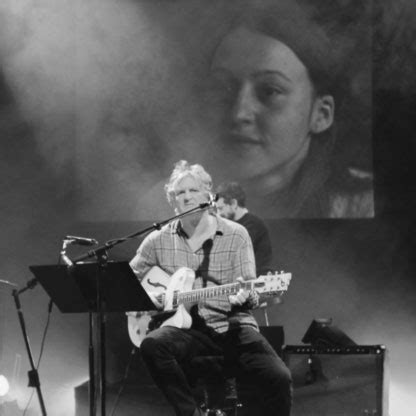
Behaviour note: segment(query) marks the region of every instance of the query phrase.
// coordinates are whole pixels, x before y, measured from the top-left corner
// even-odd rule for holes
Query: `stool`
[[[243,406],[238,398],[236,383],[231,369],[226,366],[223,356],[197,356],[190,361],[187,373],[190,383],[194,388],[194,394],[196,398],[200,403],[200,407],[210,416],[236,416],[239,408]]]

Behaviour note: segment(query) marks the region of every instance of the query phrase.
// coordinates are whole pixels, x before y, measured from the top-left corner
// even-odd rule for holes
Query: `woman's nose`
[[[254,120],[258,104],[253,90],[252,86],[248,84],[242,84],[235,97],[234,104],[233,102],[232,117],[234,123],[249,123]]]

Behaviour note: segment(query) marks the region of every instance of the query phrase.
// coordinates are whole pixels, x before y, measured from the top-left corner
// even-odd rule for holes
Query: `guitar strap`
[[[210,255],[213,245],[213,239],[208,239],[204,241],[202,246],[203,254],[203,260],[198,268],[195,273],[196,277],[202,279],[202,285],[204,288],[207,287],[207,282],[211,281],[217,284],[220,284],[217,279],[210,276],[208,272],[209,270]],[[190,313],[192,317],[192,328],[197,328],[201,330],[206,327],[205,323],[198,313],[198,304],[192,306]]]
[[[220,282],[213,277],[208,274],[209,269],[210,255],[213,245],[213,239],[208,239],[203,242],[202,248],[204,257],[199,267],[196,271],[196,276],[202,278],[203,282],[203,288],[207,287],[207,282],[210,281],[216,284],[216,285],[220,285]]]

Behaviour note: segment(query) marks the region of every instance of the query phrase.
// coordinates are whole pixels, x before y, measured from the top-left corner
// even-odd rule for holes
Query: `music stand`
[[[155,306],[137,279],[128,262],[121,262],[107,261],[104,266],[94,262],[73,264],[73,266],[59,265],[40,265],[28,266],[31,271],[61,312],[66,313],[80,313],[89,312],[89,326],[90,340],[89,347],[90,409],[91,415],[95,415],[95,407],[96,393],[94,365],[93,330],[94,326],[92,313],[97,313],[99,324],[99,330],[96,334],[96,345],[100,348],[99,355],[100,367],[101,411],[105,414],[106,383],[105,378],[105,347],[104,314],[108,312],[137,311],[145,311],[154,310]]]

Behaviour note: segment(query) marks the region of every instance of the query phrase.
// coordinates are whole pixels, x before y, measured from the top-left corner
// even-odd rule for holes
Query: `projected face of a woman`
[[[215,112],[214,120],[221,129],[218,145],[221,153],[220,158],[227,164],[228,176],[238,180],[252,179],[268,187],[267,182],[273,183],[273,188],[278,189],[288,184],[308,154],[311,137],[310,133],[318,127],[324,113],[321,99],[315,98],[314,89],[305,66],[288,46],[276,39],[244,28],[237,28],[226,36],[216,50],[212,63],[210,77],[208,99]]]

